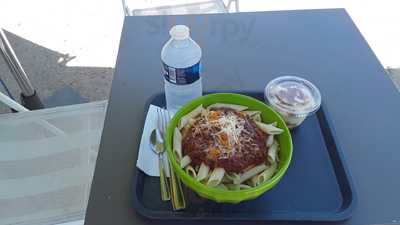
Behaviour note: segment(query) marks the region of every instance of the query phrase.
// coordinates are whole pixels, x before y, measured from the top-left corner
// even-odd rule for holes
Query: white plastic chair
[[[13,103],[14,109],[21,109],[19,113],[0,114],[0,225],[17,224],[27,224],[31,225],[46,224],[55,224],[74,221],[73,224],[82,224],[86,209],[93,174],[104,121],[107,101],[96,102],[31,111],[24,110],[18,103]]]
[[[228,0],[227,4],[226,6],[223,0],[178,0],[170,1],[160,0],[148,1],[126,0],[122,0],[124,12],[126,16],[133,16],[156,15],[174,15],[197,14],[224,13],[228,13],[232,2],[235,2],[235,7],[237,13],[239,10],[238,0]]]

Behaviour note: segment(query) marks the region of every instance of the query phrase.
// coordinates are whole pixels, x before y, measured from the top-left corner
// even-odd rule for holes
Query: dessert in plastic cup
[[[266,87],[264,92],[266,101],[279,113],[285,121],[288,127],[292,129],[300,125],[305,120],[307,116],[315,112],[319,109],[321,102],[321,96],[317,87],[310,82],[302,78],[294,76],[281,76],[269,82]]]

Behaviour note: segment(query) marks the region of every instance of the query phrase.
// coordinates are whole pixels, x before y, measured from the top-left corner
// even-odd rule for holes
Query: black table
[[[131,224],[184,224],[147,220],[136,214],[132,207],[132,190],[131,183],[135,168],[138,147],[143,124],[145,103],[151,95],[164,91],[160,58],[161,47],[168,38],[168,30],[174,23],[190,25],[192,37],[202,46],[204,70],[203,85],[205,90],[239,90],[262,91],[268,81],[280,75],[300,75],[315,83],[320,88],[326,108],[329,112],[353,178],[358,197],[358,203],[351,219],[337,224],[359,224],[400,223],[400,181],[399,177],[400,139],[398,116],[400,116],[399,94],[375,56],[346,12],[342,9],[290,11],[190,16],[173,16],[127,17],[124,24],[111,95],[93,182],[85,224],[89,225],[110,224],[126,225]]]

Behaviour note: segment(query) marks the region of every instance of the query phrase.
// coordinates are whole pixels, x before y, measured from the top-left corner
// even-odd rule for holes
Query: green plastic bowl
[[[243,95],[230,93],[217,93],[203,96],[195,99],[188,103],[179,110],[172,119],[168,127],[166,134],[166,145],[168,156],[171,160],[173,169],[185,185],[193,190],[200,196],[221,203],[238,203],[242,201],[254,199],[261,195],[276,185],[284,175],[290,163],[292,155],[292,141],[290,133],[285,123],[278,113],[264,103],[251,97]],[[271,123],[276,121],[278,123],[278,127],[284,130],[284,132],[276,137],[280,145],[280,160],[277,173],[268,181],[256,187],[248,189],[234,191],[230,190],[225,190],[209,187],[197,181],[186,173],[179,165],[172,150],[174,128],[177,127],[178,123],[182,117],[193,110],[198,106],[202,104],[204,108],[213,103],[228,103],[246,106],[251,110],[256,110],[261,111],[262,122]]]

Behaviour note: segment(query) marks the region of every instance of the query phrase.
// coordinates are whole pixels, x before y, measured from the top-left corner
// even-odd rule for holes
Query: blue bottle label
[[[164,73],[164,75],[165,79],[171,83],[181,85],[191,84],[199,80],[200,76],[200,62],[199,62],[194,65],[190,67],[184,68],[177,68],[171,67],[163,63]]]

